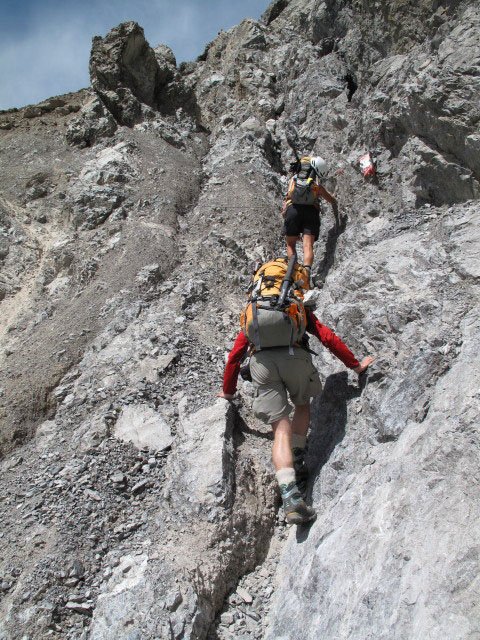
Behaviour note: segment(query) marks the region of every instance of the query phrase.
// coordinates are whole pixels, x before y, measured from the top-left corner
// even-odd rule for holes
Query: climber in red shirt
[[[310,421],[310,399],[321,392],[321,385],[318,373],[313,364],[310,352],[298,344],[291,355],[288,347],[265,348],[254,352],[250,360],[250,369],[255,391],[253,410],[256,417],[272,425],[274,436],[272,456],[282,496],[287,522],[298,524],[314,521],[316,515],[314,509],[304,503],[300,490],[305,490],[308,474],[305,462],[306,439]],[[366,356],[360,363],[345,344],[329,328],[322,324],[310,310],[306,309],[308,323],[306,330],[313,335],[349,368],[359,374],[363,373],[375,359]],[[230,401],[235,395],[241,362],[251,344],[242,331],[238,335],[225,367],[223,389],[218,395]],[[293,418],[289,418],[291,407],[288,401],[287,391],[295,408]]]

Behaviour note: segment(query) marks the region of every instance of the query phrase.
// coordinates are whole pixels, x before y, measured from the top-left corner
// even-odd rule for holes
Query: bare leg
[[[304,405],[296,406],[295,409],[292,421],[292,433],[298,434],[302,436],[306,436],[308,431],[310,420],[310,403]]]
[[[315,238],[313,235],[305,234],[303,236],[303,242],[304,264],[306,266],[312,266],[313,262],[314,252],[313,248],[314,246]],[[288,236],[287,238],[287,244],[288,242]]]
[[[272,427],[274,436],[274,440],[272,448],[272,458],[276,471],[288,467],[293,468],[293,461],[291,445],[292,441],[292,428],[290,420],[287,415],[279,420],[272,423]]]
[[[296,245],[299,240],[300,240],[300,236],[286,236],[287,251],[287,255],[289,259],[294,253],[296,253]]]

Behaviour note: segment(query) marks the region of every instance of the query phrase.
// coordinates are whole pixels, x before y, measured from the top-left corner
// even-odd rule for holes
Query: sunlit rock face
[[[479,310],[480,50],[478,42],[480,11],[477,2],[370,2],[276,0],[259,21],[248,19],[211,41],[197,61],[177,66],[173,53],[163,45],[152,48],[137,23],[125,23],[92,42],[91,88],[0,115],[0,444],[1,448],[0,509],[0,639],[42,640],[46,637],[104,640],[236,638],[354,640],[408,638],[471,640],[478,635],[479,513],[478,468]],[[251,276],[249,265],[284,253],[281,210],[291,160],[306,153],[323,156],[330,165],[325,187],[338,196],[339,220],[324,202],[313,270],[318,315],[357,355],[377,357],[367,376],[359,379],[312,338],[324,391],[313,401],[307,460],[311,475],[308,495],[319,516],[309,530],[284,527],[270,459],[270,429],[251,417],[252,384],[241,381],[234,406],[215,398]],[[377,160],[375,177],[363,177],[358,159],[369,151]]]

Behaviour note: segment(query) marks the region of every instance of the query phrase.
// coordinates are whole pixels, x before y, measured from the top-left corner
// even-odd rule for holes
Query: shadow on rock
[[[345,435],[348,414],[347,409],[347,404],[349,400],[360,396],[367,383],[367,376],[360,376],[358,386],[348,384],[348,372],[341,372],[329,376],[326,380],[322,394],[316,398],[312,404],[312,415],[307,457],[307,464],[310,470],[310,477],[308,493],[310,499],[312,488],[323,466],[327,462],[338,443],[342,441]],[[297,543],[301,544],[307,540],[313,523],[301,527],[297,527],[296,534]]]
[[[348,415],[347,409],[348,401],[360,396],[367,382],[367,376],[360,376],[358,386],[348,384],[348,372],[341,372],[329,376],[326,380],[322,394],[315,399],[312,405],[312,411],[311,430],[309,440],[307,461],[311,474],[311,486],[313,485],[324,465],[329,459],[336,445],[344,439]]]
[[[261,438],[265,440],[273,441],[273,435],[272,431],[267,432],[263,432],[257,429],[253,429],[249,427],[242,417],[241,417],[237,407],[235,407],[235,430],[234,428],[235,442],[237,444],[241,444],[245,439],[244,434],[249,434]]]
[[[296,540],[297,544],[301,544],[307,540],[311,530],[312,525],[314,524],[315,520],[314,521],[307,523],[303,525],[298,525],[296,528]]]
[[[334,263],[336,249],[339,237],[345,231],[347,223],[347,215],[341,215],[340,217],[338,210],[334,209],[335,223],[328,231],[324,254],[318,269],[318,274],[316,277],[316,286],[324,282],[330,270]]]

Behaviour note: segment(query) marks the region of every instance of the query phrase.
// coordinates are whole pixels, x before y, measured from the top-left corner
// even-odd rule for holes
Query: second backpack
[[[295,163],[296,175],[292,177],[289,186],[288,194],[289,198],[293,204],[302,205],[314,205],[318,195],[318,187],[315,181],[316,175],[315,171],[311,164],[311,158],[307,156]]]

